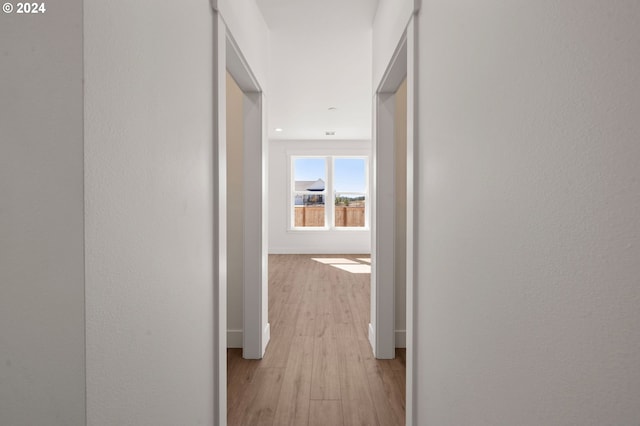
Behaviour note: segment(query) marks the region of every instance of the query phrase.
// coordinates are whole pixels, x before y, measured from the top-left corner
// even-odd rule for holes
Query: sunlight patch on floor
[[[358,258],[356,259],[362,262],[365,262],[370,264],[371,262],[371,258]]]
[[[349,259],[343,258],[311,258],[312,260],[325,264],[332,264],[330,265],[339,264],[358,264],[358,262]]]
[[[355,263],[357,264],[334,264],[330,265],[332,266],[351,273],[371,273],[371,265],[365,264],[359,264]]]

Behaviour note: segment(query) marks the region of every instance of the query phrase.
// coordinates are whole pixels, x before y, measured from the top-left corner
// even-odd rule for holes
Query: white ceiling
[[[271,31],[270,38],[268,89],[267,93],[269,133],[270,139],[291,139],[304,140],[327,139],[371,139],[372,89],[372,22],[379,0],[256,0]],[[335,131],[335,136],[326,136],[325,131]],[[276,132],[274,128],[282,128],[283,132]]]

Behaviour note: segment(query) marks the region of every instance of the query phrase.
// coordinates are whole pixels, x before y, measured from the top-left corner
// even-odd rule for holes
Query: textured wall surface
[[[419,20],[419,135],[420,177],[418,286],[417,293],[417,425],[520,425],[640,425],[640,87],[640,4],[636,1],[491,1],[430,1],[423,4]]]
[[[82,35],[82,0],[70,0],[51,7],[43,14],[24,15],[0,13],[0,424],[10,426],[80,426],[85,422],[83,214]]]
[[[208,1],[183,1],[179,7],[170,1],[110,2],[85,0],[85,111],[87,371],[87,413],[89,425],[173,426],[213,424],[213,343],[212,154],[213,133],[212,76],[212,12]]]

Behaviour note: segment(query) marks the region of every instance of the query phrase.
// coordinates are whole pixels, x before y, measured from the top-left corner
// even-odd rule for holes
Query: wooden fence
[[[335,227],[364,227],[365,223],[365,207],[357,207],[335,206]],[[295,206],[295,227],[321,227],[325,226],[324,219],[324,207],[318,206]]]

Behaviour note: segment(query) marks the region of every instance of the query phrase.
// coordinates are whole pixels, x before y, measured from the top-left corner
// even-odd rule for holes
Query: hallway
[[[243,360],[240,349],[228,349],[228,425],[351,425],[360,424],[385,426],[404,425],[405,411],[405,349],[398,349],[395,360],[375,360],[367,339],[370,305],[370,273],[362,273],[368,266],[367,255],[269,255],[269,320],[271,327],[271,339],[263,360]],[[339,269],[345,266],[355,272]]]

